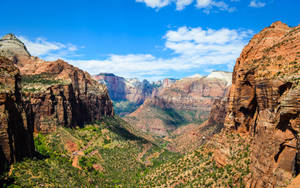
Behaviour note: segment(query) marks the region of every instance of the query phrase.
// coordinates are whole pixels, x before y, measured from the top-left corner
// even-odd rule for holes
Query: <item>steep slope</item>
[[[194,123],[198,124],[208,119],[209,113],[214,100],[224,97],[230,83],[225,79],[221,79],[210,75],[207,77],[196,77],[186,78],[177,81],[169,87],[163,88],[155,95],[151,98],[146,100],[144,104],[137,110],[131,114],[125,117],[125,119],[135,126],[146,132],[149,132],[159,136],[166,136],[180,126],[190,123]],[[223,73],[230,78],[232,73]]]
[[[225,134],[223,137],[223,144],[227,146],[231,146],[227,153],[228,159],[227,164],[223,166],[220,166],[216,163],[212,152],[215,147],[214,141],[209,142],[202,147],[199,147],[192,152],[188,153],[177,159],[170,160],[155,168],[151,169],[140,179],[140,183],[142,186],[157,187],[245,187],[243,180],[249,173],[249,167],[250,157],[249,146],[245,140],[237,134]]]
[[[233,78],[233,83],[230,92],[228,111],[226,118],[226,127],[249,137],[252,152],[251,159],[251,177],[247,178],[249,187],[273,187],[286,186],[294,175],[298,174],[300,169],[300,142],[299,138],[300,122],[300,86],[299,82],[300,78],[300,26],[292,28],[280,22],[275,22],[271,26],[266,28],[256,35],[253,38],[244,49],[237,61],[234,69]]]
[[[18,69],[14,66],[13,62],[1,56],[0,57],[0,176],[4,172],[10,163],[18,161],[25,157],[29,157],[33,156],[34,152],[33,135],[32,137],[33,129],[33,122],[28,117],[29,114],[25,114],[24,105],[22,99],[20,83],[21,77]]]
[[[227,93],[226,96],[220,99],[215,99],[211,108],[211,110],[207,121],[203,122],[201,125],[195,124],[190,124],[186,126],[181,127],[172,132],[169,137],[164,139],[170,142],[168,146],[170,150],[184,153],[193,151],[199,148],[199,147],[212,139],[212,136],[220,132],[224,127],[225,118],[227,113],[228,97]]]
[[[85,123],[98,120],[105,116],[110,116],[114,114],[111,100],[110,100],[106,86],[97,82],[87,73],[61,60],[53,61],[44,61],[36,57],[32,57],[27,51],[25,46],[14,36],[10,34],[3,37],[0,41],[0,49],[1,53],[14,60],[22,75],[22,92],[25,97],[26,103],[32,106],[33,112],[33,118],[35,131],[46,133],[55,130],[58,125],[69,127],[81,126]]]
[[[86,126],[80,129],[72,129],[60,127],[55,131],[46,135],[38,134],[35,138],[35,143],[38,150],[45,157],[38,160],[27,160],[13,165],[11,172],[11,176],[14,180],[13,184],[23,187],[59,187],[63,186],[74,187],[109,187],[134,187],[138,186],[139,179],[143,176],[143,173],[171,159],[177,158],[177,154],[169,152],[155,145],[150,142],[132,134],[126,130],[126,123],[120,119],[110,117]]]

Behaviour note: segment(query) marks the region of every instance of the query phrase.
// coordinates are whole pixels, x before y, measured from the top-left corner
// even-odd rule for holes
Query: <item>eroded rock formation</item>
[[[32,107],[33,113],[32,118],[34,122],[35,131],[46,133],[53,130],[59,125],[68,127],[81,126],[87,122],[98,120],[105,116],[110,116],[114,114],[112,104],[106,86],[97,82],[87,73],[61,60],[53,61],[44,61],[36,57],[31,57],[23,43],[14,36],[10,34],[3,37],[0,41],[0,51],[14,62],[20,70],[22,77],[22,92],[25,97],[24,99],[26,103]]]
[[[32,137],[33,129],[33,123],[30,118],[30,111],[28,108],[27,114],[24,109],[25,107],[22,100],[21,89],[20,85],[21,77],[18,68],[14,66],[13,62],[4,57],[0,56],[0,175],[2,173],[7,164],[20,160],[25,157],[33,156],[34,152],[33,135]]]
[[[101,83],[104,83],[108,88],[110,96],[112,100],[117,101],[127,100],[131,102],[135,103],[138,105],[142,104],[145,100],[147,98],[151,96],[153,91],[156,89],[156,86],[148,81],[147,80],[143,80],[142,82],[137,79],[126,79],[122,77],[117,76],[111,73],[100,73],[100,74],[93,76],[93,78]]]
[[[286,186],[294,175],[299,174],[300,164],[300,105],[300,64],[299,60],[300,56],[300,26],[292,28],[280,22],[275,22],[271,26],[266,28],[256,35],[253,38],[245,48],[238,59],[234,68],[232,86],[230,92],[228,111],[225,124],[228,129],[234,130],[251,138],[251,176],[247,181],[249,187],[275,187]]]
[[[211,107],[215,99],[219,99],[225,96],[226,93],[231,82],[227,82],[227,77],[231,78],[231,73],[224,72],[226,79],[219,77],[210,76],[206,77],[194,77],[186,78],[177,81],[168,87],[163,88],[156,93],[152,98],[147,99],[141,107],[125,118],[132,124],[146,132],[149,132],[161,136],[169,135],[168,132],[173,131],[179,126],[190,123],[194,123],[198,124],[208,119]]]

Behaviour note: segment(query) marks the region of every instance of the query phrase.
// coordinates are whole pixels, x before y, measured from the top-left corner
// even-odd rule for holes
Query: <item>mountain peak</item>
[[[273,28],[277,27],[280,28],[278,27],[284,28],[288,28],[290,27],[286,24],[280,21],[277,21],[273,23],[272,22],[271,27],[275,27]]]
[[[187,77],[190,78],[200,78],[205,77],[199,74],[194,74],[194,75]]]
[[[206,77],[209,78],[215,78],[219,79],[224,80],[227,82],[227,85],[230,85],[232,81],[232,74],[231,72],[221,71],[213,71]]]
[[[10,59],[13,59],[14,57],[27,56],[27,57],[31,56],[23,42],[18,39],[14,34],[10,33],[1,38],[0,41],[0,55]]]
[[[2,40],[18,40],[16,36],[14,34],[10,33],[2,37]]]

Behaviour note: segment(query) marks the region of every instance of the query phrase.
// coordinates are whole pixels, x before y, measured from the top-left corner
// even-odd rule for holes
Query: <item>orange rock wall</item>
[[[286,186],[294,175],[299,174],[300,157],[299,153],[300,147],[300,87],[299,83],[300,75],[300,26],[292,28],[280,22],[275,22],[271,26],[266,28],[252,38],[239,57],[234,68],[232,85],[229,98],[228,111],[225,124],[227,128],[242,134],[247,134],[251,139],[252,160],[251,167],[251,176],[248,181],[248,187],[271,187]]]

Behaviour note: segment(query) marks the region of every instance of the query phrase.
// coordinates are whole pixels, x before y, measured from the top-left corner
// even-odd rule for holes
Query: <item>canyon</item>
[[[23,43],[12,34],[8,34],[0,40],[1,72],[1,149],[1,170],[6,165],[26,157],[34,156],[33,132],[44,133],[49,133],[55,131],[59,126],[70,127],[82,126],[86,123],[99,120],[106,116],[114,116],[113,107],[106,86],[100,84],[91,78],[89,74],[61,60],[50,62],[44,61],[36,57],[32,57],[27,50]]]
[[[126,78],[115,75],[111,73],[101,73],[93,76],[93,78],[99,82],[106,85],[108,89],[110,97],[114,103],[114,108],[117,115],[123,116],[127,115],[133,112],[141,105],[142,105],[147,98],[150,98],[156,94],[160,88],[168,87],[176,81],[176,79],[167,78],[163,80],[161,80],[154,82],[150,82],[145,79],[141,81],[136,78]]]
[[[200,76],[198,75],[181,79],[166,87],[160,88],[152,97],[145,100],[144,104],[139,107],[136,111],[124,117],[124,119],[134,126],[146,132],[151,133],[157,136],[168,136],[171,132],[176,130],[178,127],[193,123],[200,124],[208,119],[211,108],[215,100],[223,98],[227,92],[231,83],[231,72],[214,71],[207,76]]]
[[[126,79],[110,73],[102,73],[92,76],[62,60],[47,61],[31,56],[24,44],[11,33],[0,39],[0,154],[0,170],[10,174],[4,174],[4,180],[14,177],[14,184],[27,186],[58,185],[55,179],[73,186],[81,186],[88,183],[92,186],[102,185],[106,187],[119,186],[129,186],[172,187],[181,186],[204,187],[285,187],[295,185],[299,179],[300,165],[300,75],[300,26],[290,27],[281,22],[275,22],[255,35],[245,47],[236,62],[233,72],[213,71],[207,76],[196,75],[177,80],[167,79],[157,82],[139,81],[135,79]],[[115,114],[116,102],[132,103],[133,108],[117,111],[121,118]],[[36,160],[37,153],[44,157]]]

